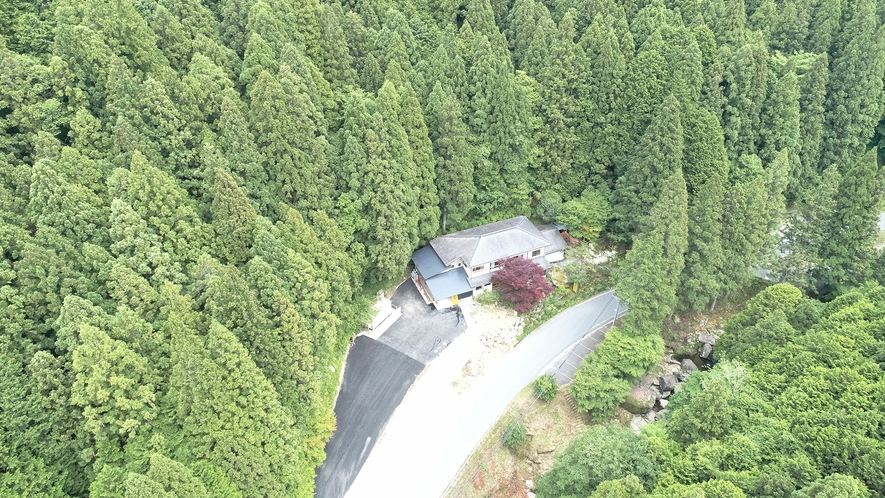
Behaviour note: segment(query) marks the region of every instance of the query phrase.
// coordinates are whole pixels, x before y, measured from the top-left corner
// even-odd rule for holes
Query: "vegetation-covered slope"
[[[873,256],[870,224],[882,191],[875,149],[883,106],[883,8],[870,0],[830,1],[492,1],[94,0],[0,1],[0,351],[4,373],[0,382],[0,490],[12,495],[311,495],[314,473],[334,424],[331,408],[341,356],[365,309],[363,283],[400,276],[413,249],[436,234],[518,214],[562,215],[592,235],[605,226],[609,238],[635,243],[620,290],[635,309],[635,332],[621,335],[656,352],[655,327],[677,302],[701,307],[746,281],[747,269],[766,257],[785,198],[837,209],[807,213],[808,230],[795,234],[809,263],[801,270],[831,292],[869,277]],[[643,310],[644,275],[659,279],[656,299]]]
[[[712,496],[721,497],[760,496],[803,498],[807,496],[861,497],[885,494],[883,404],[885,397],[885,288],[873,285],[849,292],[824,305],[803,297],[801,291],[786,283],[765,289],[748,303],[747,308],[729,321],[716,347],[721,360],[712,370],[693,373],[667,407],[669,413],[664,422],[654,423],[636,437],[627,429],[596,427],[574,442],[556,461],[552,472],[539,481],[538,496],[661,497]]]

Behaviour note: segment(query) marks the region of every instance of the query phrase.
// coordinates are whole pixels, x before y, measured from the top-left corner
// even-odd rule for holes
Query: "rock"
[[[654,422],[656,418],[655,419],[656,416],[654,411],[650,411],[644,414],[643,413],[643,418],[649,423],[650,423]]]
[[[652,385],[655,386],[659,386],[660,384],[659,380],[660,379],[656,378],[652,380]]]
[[[657,397],[657,393],[655,389],[648,387],[637,386],[632,389],[625,400],[621,405],[624,409],[633,414],[641,415],[647,412],[653,407]]]
[[[662,392],[673,391],[678,382],[677,377],[671,374],[660,376],[659,381],[660,388]]]
[[[717,339],[718,338],[714,335],[710,334],[699,334],[698,337],[698,341],[704,344],[714,345]]]
[[[538,464],[540,463],[539,457],[537,451],[533,451],[531,455],[530,456],[530,460],[535,463]]]
[[[681,363],[682,369],[686,376],[698,370],[697,366],[694,363],[691,359],[684,359]]]
[[[709,343],[703,343],[700,349],[699,348],[699,353],[700,357],[706,359],[710,357],[713,349],[711,344]]]
[[[663,410],[668,404],[670,402],[666,399],[662,399],[658,400],[658,403]]]
[[[630,423],[630,427],[634,432],[638,434],[644,426],[648,424],[647,420],[641,416],[634,416]]]
[[[535,491],[536,488],[535,487],[534,481],[531,479],[529,479],[525,481],[527,489],[531,491]]]
[[[669,414],[669,410],[664,409],[657,412],[656,412],[655,416],[655,420],[661,420],[665,417],[668,412]]]
[[[527,497],[528,498],[536,498],[536,494],[530,491],[526,493]]]

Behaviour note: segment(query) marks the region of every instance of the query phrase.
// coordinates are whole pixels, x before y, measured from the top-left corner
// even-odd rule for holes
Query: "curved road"
[[[545,323],[510,351],[470,388],[462,394],[444,388],[453,378],[440,370],[445,366],[445,351],[421,376],[394,415],[401,423],[391,422],[372,452],[346,496],[350,498],[375,497],[431,498],[441,496],[453,478],[515,395],[539,375],[568,348],[587,334],[612,322],[616,314],[625,312],[611,290],[566,310]],[[449,348],[458,346],[457,341]]]

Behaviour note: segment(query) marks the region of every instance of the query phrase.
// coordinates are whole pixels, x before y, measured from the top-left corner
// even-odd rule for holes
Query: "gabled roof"
[[[431,278],[426,278],[425,283],[433,299],[437,301],[468,292],[473,290],[469,283],[467,275],[464,269],[460,267],[455,269],[439,274]]]
[[[430,244],[445,265],[450,266],[460,259],[470,266],[480,265],[549,246],[550,242],[525,215],[508,219],[446,235],[431,240]]]

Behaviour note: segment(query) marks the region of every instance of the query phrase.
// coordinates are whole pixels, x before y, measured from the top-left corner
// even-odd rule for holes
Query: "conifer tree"
[[[722,176],[712,174],[698,190],[693,204],[688,211],[688,247],[685,257],[685,265],[679,289],[679,296],[687,304],[696,310],[702,310],[719,295],[722,284],[721,268],[724,263],[723,259],[724,255],[721,238],[723,201],[725,193]]]
[[[75,242],[83,242],[90,240],[100,243],[106,239],[103,224],[107,217],[106,210],[100,198],[83,186],[69,183],[54,171],[55,164],[53,160],[39,160],[32,168],[30,185],[29,204],[30,218],[37,227],[48,226],[55,228],[63,236]]]
[[[325,207],[330,203],[327,174],[326,141],[321,135],[317,137],[317,124],[310,118],[315,112],[308,96],[296,85],[298,78],[285,66],[281,68],[279,80],[265,71],[261,73],[250,94],[251,100],[250,112],[251,126],[256,138],[256,146],[265,153],[265,170],[276,188],[272,199],[279,201],[286,200],[300,207],[310,208]]]
[[[670,92],[668,89],[670,76],[667,62],[664,56],[665,46],[660,31],[654,31],[639,49],[637,54],[631,61],[627,72],[624,78],[625,101],[629,103],[626,107],[628,114],[627,132],[629,137],[641,137],[655,116],[664,98]],[[622,168],[618,167],[615,171],[616,175],[620,176]]]
[[[761,126],[760,113],[765,99],[768,79],[767,50],[762,40],[753,40],[737,48],[726,70],[725,79],[728,89],[725,95],[727,102],[722,118],[723,130],[726,140],[726,150],[733,165],[737,164],[741,156],[756,153],[755,146]]]
[[[440,225],[440,219],[439,198],[437,189],[435,163],[433,155],[433,146],[428,134],[428,128],[417,96],[409,83],[405,82],[400,90],[399,121],[406,133],[416,173],[414,186],[417,191],[418,212],[418,229],[421,240],[428,241],[436,236]]]
[[[635,155],[628,163],[626,172],[618,180],[614,196],[614,208],[616,219],[614,226],[614,234],[624,240],[629,240],[633,233],[639,228],[642,217],[651,210],[660,197],[663,181],[682,169],[683,135],[678,103],[672,95],[665,99],[636,149]]]
[[[354,59],[348,46],[346,34],[339,20],[343,13],[340,5],[334,4],[332,5],[321,5],[318,18],[320,33],[319,41],[321,49],[322,71],[326,78],[333,87],[341,91],[348,86],[352,87],[358,85],[358,77],[354,67]]]
[[[311,496],[312,481],[305,481],[298,447],[299,439],[270,382],[265,378],[234,335],[214,320],[210,323],[205,341],[188,328],[184,320],[180,321],[172,332],[173,369],[170,381],[170,393],[176,401],[181,433],[190,457],[219,466],[245,497],[275,495]]]
[[[469,133],[463,119],[463,112],[458,102],[453,95],[437,81],[430,95],[425,113],[430,137],[432,141],[435,160],[436,183],[440,198],[440,206],[442,213],[442,229],[445,233],[448,222],[456,226],[471,210],[475,189],[473,178],[473,165],[469,143]]]
[[[875,256],[874,244],[878,234],[877,218],[881,210],[885,190],[882,173],[877,163],[877,150],[873,148],[852,164],[843,175],[836,198],[836,208],[827,226],[827,234],[820,249],[821,265],[816,268],[815,273],[831,290],[844,286],[863,282],[870,274],[870,269]]]
[[[668,262],[664,253],[664,235],[657,230],[637,237],[631,249],[627,254],[619,270],[614,293],[630,307],[630,312],[625,318],[623,326],[638,336],[658,333],[663,321],[672,310],[668,304],[676,291],[671,286],[667,273]]]
[[[796,211],[789,219],[785,230],[783,243],[786,247],[783,267],[780,276],[785,280],[805,288],[814,289],[813,277],[815,268],[825,269],[824,263],[821,259],[823,248],[830,244],[829,225],[837,209],[837,197],[842,179],[837,166],[833,165],[825,170],[816,184],[806,186]]]
[[[721,182],[728,178],[729,164],[725,148],[723,133],[718,119],[705,109],[692,106],[687,106],[682,114],[681,122],[683,126],[684,143],[682,168],[690,195],[694,196],[699,195],[704,184],[714,176],[718,176]]]
[[[212,223],[215,231],[219,254],[226,260],[232,264],[241,264],[247,260],[254,236],[254,228],[257,215],[254,209],[229,173],[222,169],[216,169],[214,177],[211,212],[212,216]]]
[[[800,108],[800,135],[799,164],[794,167],[791,173],[788,199],[793,200],[800,197],[804,190],[813,186],[816,177],[821,151],[823,130],[825,93],[829,75],[827,54],[823,53],[816,58],[812,66],[799,80],[800,88],[799,104]]]
[[[154,386],[143,382],[149,368],[146,359],[133,352],[121,341],[112,340],[106,333],[88,324],[84,324],[79,327],[80,343],[73,355],[73,370],[76,375],[76,380],[72,388],[71,402],[82,407],[86,429],[93,434],[99,459],[109,463],[118,462],[120,446],[154,420],[157,415],[156,411]]]
[[[413,193],[401,169],[402,167],[392,153],[381,117],[376,115],[373,128],[366,132],[365,140],[367,155],[365,170],[359,174],[363,177],[361,199],[368,225],[364,241],[373,276],[377,278],[393,278],[402,271],[418,241],[417,222],[407,207],[414,202]]]
[[[579,126],[579,135],[582,139],[581,147],[583,155],[590,165],[590,174],[613,184],[614,166],[629,149],[630,142],[627,134],[625,104],[623,97],[625,88],[626,61],[613,29],[603,27],[602,16],[597,16],[581,41],[586,50],[590,66],[590,74],[582,104],[587,113]],[[594,32],[599,32],[599,39],[588,39],[588,35]]]
[[[792,158],[798,158],[800,139],[800,122],[799,87],[793,64],[788,62],[782,69],[782,75],[778,76],[770,71],[766,100],[761,111],[760,122],[759,141],[757,146],[759,158],[766,164],[770,163],[779,152],[786,150]]]
[[[885,95],[882,78],[885,73],[885,39],[877,25],[873,1],[859,0],[854,17],[845,26],[844,33],[851,36],[843,49],[834,56],[826,92],[823,141],[826,145],[821,158],[820,169],[838,163],[845,173],[851,165],[862,156],[885,107]]]
[[[242,112],[239,102],[225,95],[221,103],[218,125],[218,145],[233,173],[242,178],[244,191],[252,198],[259,200],[263,214],[270,202],[263,193],[267,180],[266,172],[263,167],[263,158],[254,141],[254,137]]]
[[[251,92],[252,86],[258,78],[262,71],[267,71],[271,73],[276,73],[278,66],[277,59],[271,46],[257,33],[253,33],[249,37],[245,50],[242,67],[239,77],[239,85],[248,94]]]

